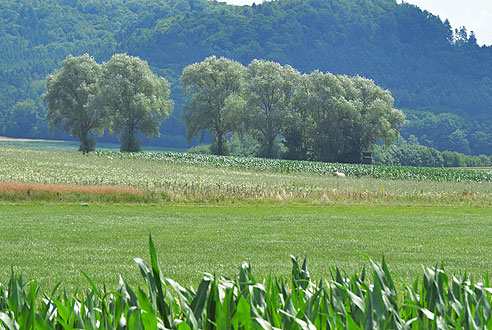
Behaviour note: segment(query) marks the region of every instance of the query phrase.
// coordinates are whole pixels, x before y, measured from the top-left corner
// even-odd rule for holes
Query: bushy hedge
[[[452,151],[445,151],[441,152],[431,147],[424,146],[419,144],[402,144],[401,146],[393,145],[387,148],[383,146],[376,146],[373,155],[374,164],[383,165],[419,166],[424,167],[488,167],[492,166],[492,156],[481,155],[479,156],[472,156]]]

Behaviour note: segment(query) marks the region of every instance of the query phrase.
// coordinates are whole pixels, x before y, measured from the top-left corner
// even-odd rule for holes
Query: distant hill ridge
[[[417,134],[422,143],[436,144],[458,130],[464,134],[454,134],[463,140],[465,152],[474,153],[492,152],[492,129],[488,128],[492,122],[492,47],[479,47],[474,35],[463,29],[454,33],[449,23],[410,4],[398,4],[392,0],[279,0],[252,6],[234,6],[208,0],[42,0],[5,0],[0,3],[0,135],[46,137],[45,109],[39,97],[44,91],[44,77],[58,66],[68,54],[78,55],[89,53],[99,61],[108,60],[113,53],[124,52],[147,60],[155,72],[168,78],[173,84],[173,96],[177,109],[161,130],[164,135],[181,137],[162,142],[184,144],[184,126],[179,121],[182,99],[178,79],[183,67],[213,54],[228,57],[247,64],[254,58],[268,59],[291,65],[305,73],[316,69],[342,74],[367,76],[391,91],[399,108],[417,110],[411,117],[422,119],[422,111],[456,114],[446,136],[430,138],[421,128],[404,130],[403,135]],[[484,134],[475,137],[477,131]]]

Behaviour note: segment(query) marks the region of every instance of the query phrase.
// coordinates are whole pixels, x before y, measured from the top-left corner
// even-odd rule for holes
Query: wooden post
[[[368,164],[368,165],[372,164],[372,153],[370,152],[363,152],[362,163],[363,164]]]

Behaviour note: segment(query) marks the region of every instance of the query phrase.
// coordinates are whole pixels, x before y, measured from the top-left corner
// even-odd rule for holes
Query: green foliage
[[[231,151],[231,155],[239,157],[253,157],[259,153],[260,146],[257,140],[253,138],[250,134],[245,133],[242,134],[234,133],[229,140],[229,143]]]
[[[245,102],[242,97],[242,93],[245,69],[240,63],[229,59],[212,56],[199,63],[192,64],[184,68],[181,77],[181,83],[184,89],[184,97],[190,102],[184,107],[183,118],[186,124],[188,140],[200,134],[203,142],[205,129],[214,137],[212,152],[219,155],[224,155],[228,152],[225,147],[226,137],[225,135],[238,128],[239,122]]]
[[[56,129],[61,130],[71,135],[80,140],[80,150],[84,154],[94,150],[95,146],[95,139],[91,135],[95,133],[102,134],[104,130],[109,128],[110,118],[101,105],[96,102],[96,95],[99,93],[100,81],[103,75],[102,68],[93,58],[86,54],[78,57],[69,56],[63,61],[61,69],[53,73],[47,77],[47,92],[43,96],[48,108],[47,118],[50,125],[50,130]]]
[[[252,157],[256,154],[259,147],[258,142],[251,136],[247,134],[242,134],[241,137],[238,133],[234,133],[230,138],[226,144],[226,148],[230,149],[229,153],[233,156],[242,157]],[[214,145],[201,145],[197,146],[187,149],[186,153],[209,155],[215,153],[210,150]]]
[[[69,56],[62,64],[62,69],[47,77],[48,92],[43,96],[49,108],[47,116],[52,132],[55,127],[75,137],[81,141],[80,149],[84,154],[95,149],[95,140],[94,133],[103,134],[105,130],[114,131],[122,138],[121,151],[141,151],[139,132],[148,136],[159,135],[159,126],[172,110],[173,104],[169,99],[169,84],[166,79],[155,76],[150,70],[147,63],[138,58],[120,54],[114,55],[109,62],[99,66],[93,58],[86,54],[78,57]]]
[[[130,128],[124,128],[123,131],[121,138],[121,142],[120,151],[127,152],[136,152],[141,151],[141,144],[140,140],[137,135],[137,132],[133,130]]]
[[[284,151],[287,158],[337,162],[360,163],[362,151],[371,148],[379,139],[390,145],[399,135],[399,128],[404,122],[403,112],[393,109],[394,101],[390,93],[375,85],[373,81],[357,76],[352,78],[323,73],[316,71],[307,76],[301,76],[299,72],[289,66],[282,67],[279,63],[256,60],[250,63],[246,71],[239,63],[222,58],[212,57],[185,68],[181,80],[185,88],[185,98],[189,99],[183,116],[187,125],[189,140],[201,132],[203,138],[205,130],[215,137],[211,145],[212,154],[228,155],[226,134],[246,132],[258,141],[257,156],[268,158],[279,158],[281,153],[280,136],[286,134],[285,147],[292,150]]]
[[[393,145],[389,147],[377,146],[374,148],[373,159],[375,164],[384,165],[422,166],[427,167],[488,167],[492,166],[492,161],[491,157],[483,155],[477,156],[470,156],[460,153],[452,151],[445,151],[441,152],[433,148],[417,144],[405,144],[398,145]]]
[[[288,149],[293,148],[285,153],[285,157],[291,159],[305,159],[318,161],[360,163],[362,151],[370,149],[379,139],[389,145],[394,142],[399,134],[399,127],[404,123],[404,116],[401,111],[393,109],[393,99],[390,93],[375,85],[373,81],[357,76],[352,78],[315,71],[309,75],[303,77],[304,82],[300,86],[300,92],[294,97],[291,114],[286,121],[285,133],[285,144]]]
[[[446,167],[465,167],[466,165],[466,156],[457,152],[444,151],[442,154]],[[487,164],[484,166],[488,166],[491,164]]]
[[[207,155],[211,154],[210,145],[204,144],[202,145],[200,145],[192,147],[186,150],[187,153],[194,154],[198,154]]]
[[[140,258],[134,258],[146,284],[146,288],[133,289],[120,277],[118,288],[114,293],[99,289],[86,274],[82,273],[87,279],[92,288],[86,294],[70,296],[56,293],[56,288],[48,299],[39,300],[40,291],[36,282],[24,282],[23,278],[12,272],[8,286],[0,286],[0,325],[9,329],[27,328],[52,329],[56,327],[112,329],[118,328],[143,329],[203,329],[207,328],[242,329],[317,329],[347,328],[352,329],[444,329],[452,326],[461,329],[489,328],[492,324],[489,279],[482,283],[476,283],[466,275],[457,277],[449,275],[437,267],[424,269],[422,280],[416,279],[412,286],[408,285],[401,292],[397,288],[383,256],[381,265],[371,262],[370,277],[363,269],[362,274],[347,275],[337,267],[332,268],[332,278],[316,285],[311,279],[305,258],[302,264],[298,258],[292,256],[292,276],[288,281],[272,275],[262,281],[256,280],[248,263],[242,264],[236,277],[232,279],[206,274],[196,289],[183,287],[173,280],[165,277],[160,267],[155,247],[151,235],[149,239],[150,266]]]
[[[15,104],[2,115],[0,115],[0,129],[6,136],[15,137],[40,137],[45,135],[48,130],[48,124],[46,120],[46,109],[40,100],[36,101],[31,99],[26,99]]]
[[[230,153],[230,146],[226,136],[222,136],[222,137],[219,141],[219,138],[215,138],[210,145],[210,150],[211,154],[216,155],[229,155]]]
[[[410,4],[386,0],[368,1],[343,1],[295,0],[269,1],[253,6],[229,6],[219,1],[195,0],[191,1],[97,0],[88,2],[81,0],[57,1],[5,0],[0,5],[0,121],[8,122],[13,106],[35,99],[37,115],[25,117],[32,130],[0,125],[0,134],[31,136],[31,131],[42,132],[48,125],[44,117],[46,110],[37,101],[44,91],[44,80],[47,74],[58,68],[61,61],[69,55],[91,54],[100,62],[109,60],[114,53],[126,53],[147,60],[154,72],[167,77],[173,85],[172,97],[176,102],[176,111],[160,129],[163,134],[182,137],[186,136],[184,124],[180,122],[182,91],[177,82],[184,67],[214,54],[234,59],[245,65],[255,58],[289,64],[303,72],[310,72],[316,69],[326,72],[369,77],[391,92],[396,101],[395,107],[438,113],[451,113],[461,115],[466,127],[452,137],[455,148],[448,139],[458,128],[435,139],[433,129],[429,128],[418,134],[412,130],[422,143],[440,150],[466,152],[467,144],[473,155],[488,154],[491,149],[491,128],[490,104],[492,104],[491,47],[479,47],[474,36],[465,30],[453,31],[449,23]],[[427,134],[432,145],[421,138]],[[162,140],[161,143],[172,144],[173,140]],[[46,131],[38,137],[48,137]]]
[[[45,1],[41,2],[31,1],[13,1],[7,0],[0,5],[0,52],[1,56],[0,71],[0,118],[8,113],[15,104],[34,99],[36,103],[36,115],[41,121],[35,121],[33,116],[29,122],[32,128],[27,130],[23,127],[14,128],[8,131],[0,131],[1,134],[8,134],[12,136],[37,137],[48,137],[46,110],[41,102],[37,101],[45,91],[45,79],[48,74],[59,67],[61,61],[70,54],[79,55],[86,53],[91,53],[99,59],[113,53],[115,48],[114,31],[121,23],[121,19],[116,17],[110,18],[104,15],[92,15],[88,16],[76,2]],[[35,135],[31,135],[30,131],[36,127],[43,129]]]
[[[230,138],[225,144],[228,151],[232,156],[243,157],[253,157],[257,152],[259,146],[257,141],[251,136],[247,134],[242,134],[241,137],[238,133],[234,133]],[[190,148],[186,151],[187,153],[209,155],[215,153],[211,149],[215,145],[210,145],[201,145]]]
[[[282,66],[278,63],[259,60],[253,60],[248,66],[246,80],[245,97],[247,100],[246,126],[249,128],[260,143],[257,156],[271,158],[278,158],[280,155],[280,144],[276,143],[282,131],[291,105],[291,100],[296,94],[301,77],[300,73],[290,66]]]
[[[491,119],[486,116],[480,116],[473,118],[468,118],[462,115],[447,113],[436,114],[424,111],[415,111],[405,110],[408,121],[401,131],[402,136],[407,139],[412,135],[418,136],[419,142],[424,145],[433,147],[441,151],[447,150],[467,154],[477,155],[484,154],[490,154],[492,147],[492,124]]]
[[[383,146],[376,147],[373,156],[375,164],[394,165],[429,167],[444,167],[445,162],[440,152],[433,148],[422,146],[417,144],[413,145],[408,144],[404,144],[400,146],[381,147]]]
[[[140,141],[136,133],[140,132],[148,136],[159,135],[159,127],[163,120],[169,116],[174,104],[169,100],[170,88],[167,80],[152,73],[147,63],[141,59],[123,54],[115,54],[104,66],[104,72],[101,87],[98,98],[101,106],[107,107],[112,114],[114,123],[112,128],[122,137],[121,151],[127,151],[132,152],[141,150]]]

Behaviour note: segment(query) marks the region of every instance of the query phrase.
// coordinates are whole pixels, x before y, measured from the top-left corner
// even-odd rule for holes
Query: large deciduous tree
[[[307,81],[305,88],[302,92],[306,95],[305,105],[311,121],[311,125],[308,132],[308,141],[310,156],[311,160],[326,161],[333,162],[338,161],[338,155],[345,147],[342,139],[350,139],[350,132],[347,131],[347,126],[352,121],[357,120],[353,118],[354,112],[350,112],[341,96],[343,92],[343,88],[336,76],[332,74],[315,71],[306,77]]]
[[[169,99],[170,91],[170,86],[167,80],[152,73],[147,63],[139,58],[117,53],[104,65],[104,79],[101,88],[101,101],[112,113],[114,130],[121,138],[121,145],[120,150],[132,152],[141,150],[140,141],[138,131],[148,136],[159,136],[159,127],[163,120],[169,116],[173,107],[173,102]]]
[[[358,76],[351,78],[344,76],[340,76],[340,79],[345,80],[344,97],[357,111],[359,119],[352,125],[353,139],[351,143],[351,150],[344,155],[343,161],[352,162],[359,162],[362,150],[369,150],[377,141],[381,141],[388,145],[392,144],[399,137],[399,129],[404,123],[405,117],[402,111],[394,109],[394,100],[390,92],[376,85],[372,80]]]
[[[245,69],[240,63],[229,59],[212,56],[199,63],[192,64],[184,68],[181,77],[181,83],[184,89],[185,97],[188,102],[183,109],[183,118],[187,126],[187,135],[189,140],[200,134],[202,141],[206,130],[214,137],[215,153],[221,155],[225,154],[225,135],[237,129],[241,122],[241,118],[245,103],[242,93]]]
[[[95,96],[97,93],[100,80],[102,76],[102,67],[92,58],[88,54],[76,57],[69,55],[62,63],[62,67],[48,76],[46,80],[47,90],[43,97],[48,107],[47,117],[50,127],[51,134],[54,128],[60,130],[80,140],[80,146],[79,150],[85,154],[95,149],[95,142],[94,133],[102,134],[109,125],[109,118],[101,106],[100,108],[95,101]]]
[[[259,156],[263,157],[272,158],[278,157],[280,152],[279,144],[276,142],[287,117],[292,98],[295,94],[301,74],[290,66],[281,66],[279,63],[261,60],[254,60],[248,65],[245,94],[247,99],[247,122],[249,127],[257,138],[260,143],[260,150]]]
[[[285,138],[284,142],[288,150],[286,154],[287,158],[307,159],[320,161],[357,163],[361,161],[361,152],[369,149],[378,141],[382,141],[387,144],[393,143],[399,135],[399,128],[404,122],[404,116],[402,112],[393,108],[394,101],[389,91],[384,90],[376,85],[372,80],[360,77],[350,77],[316,71],[303,77],[300,90],[294,99],[288,118],[282,132]]]

